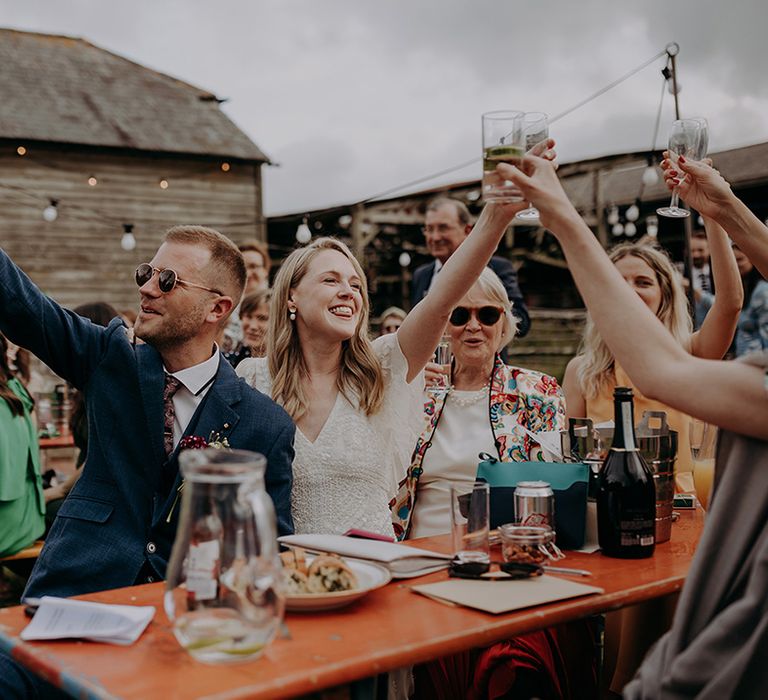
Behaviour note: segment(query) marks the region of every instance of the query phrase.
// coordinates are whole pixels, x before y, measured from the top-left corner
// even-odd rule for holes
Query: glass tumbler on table
[[[451,484],[450,490],[452,547],[455,561],[461,564],[490,564],[489,533],[490,507],[490,492],[489,483],[482,481]]]
[[[525,131],[524,112],[516,111],[495,111],[482,114],[483,177],[482,182],[482,194],[485,201],[512,202],[523,201],[522,193],[512,182],[505,180],[495,172],[499,162],[519,166],[525,153]]]
[[[208,663],[226,663],[257,658],[276,635],[283,616],[284,604],[274,508],[264,486],[265,458],[260,454],[243,451],[208,448],[203,450],[185,450],[180,455],[180,468],[184,479],[178,528],[167,572],[164,606],[178,641],[195,659]]]

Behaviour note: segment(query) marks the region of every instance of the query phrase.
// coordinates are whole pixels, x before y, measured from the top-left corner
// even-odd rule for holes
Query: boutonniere
[[[226,436],[222,437],[221,433],[213,430],[209,435],[207,439],[201,436],[195,435],[186,436],[181,439],[178,448],[179,452],[189,449],[204,449],[209,448],[227,450],[232,448]],[[171,523],[172,516],[185,484],[185,480],[183,479],[177,490],[177,492],[168,514],[166,522]]]

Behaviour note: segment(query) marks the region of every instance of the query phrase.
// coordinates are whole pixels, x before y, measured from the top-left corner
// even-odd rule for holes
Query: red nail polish
[[[685,156],[681,155],[679,157],[679,162],[684,163],[686,162]]]

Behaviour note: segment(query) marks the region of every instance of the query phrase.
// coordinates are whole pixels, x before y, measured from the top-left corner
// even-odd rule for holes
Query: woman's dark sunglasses
[[[477,309],[470,309],[466,307],[459,306],[454,308],[449,318],[450,324],[454,326],[461,326],[468,323],[473,312],[475,313],[478,320],[483,326],[492,326],[497,323],[503,312],[500,308],[492,306],[484,306]]]
[[[511,561],[471,562],[462,562],[454,558],[449,565],[449,576],[454,578],[477,579],[489,581],[526,578],[543,574],[543,568],[537,564]],[[497,564],[500,571],[508,575],[503,577],[486,576],[490,570],[491,564]]]
[[[147,263],[143,263],[138,266],[135,272],[135,280],[138,286],[141,287],[151,280],[156,271],[158,274],[158,287],[162,293],[168,293],[172,291],[177,284],[184,286],[194,287],[220,295],[223,293],[218,290],[206,287],[202,285],[180,279],[174,270],[167,268],[162,270],[154,267]]]

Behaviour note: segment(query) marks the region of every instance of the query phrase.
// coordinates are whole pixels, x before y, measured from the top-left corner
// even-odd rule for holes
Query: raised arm
[[[37,286],[14,264],[4,251],[0,248],[0,330],[13,342],[28,349],[60,376],[77,388],[83,388],[92,369],[101,357],[110,333],[125,331],[115,320],[106,329],[96,325],[59,305],[41,292]]]
[[[474,283],[494,253],[504,232],[516,213],[526,207],[526,203],[504,204],[492,202],[487,204],[471,232],[443,266],[428,294],[410,312],[397,332],[399,344],[408,362],[408,381],[412,380],[431,358],[451,312]]]
[[[551,165],[542,159],[525,158],[526,174],[511,166],[499,165],[498,169],[504,177],[514,181],[540,211],[542,225],[551,230],[561,243],[573,277],[599,331],[616,358],[642,393],[689,414],[736,432],[768,440],[768,392],[765,387],[763,370],[748,364],[706,360],[691,356],[682,348],[627,284],[566,196]]]
[[[709,359],[721,359],[731,345],[744,299],[741,280],[735,257],[725,230],[715,220],[705,217],[705,228],[710,250],[711,262],[716,293],[714,297],[714,301],[698,331],[694,332],[691,341],[691,353],[698,357]]]
[[[719,223],[747,256],[764,277],[768,277],[768,229],[732,191],[728,182],[713,168],[706,163],[687,160],[681,157],[678,163],[674,163],[667,158],[662,162],[666,184],[670,189],[677,185],[682,199],[706,218],[708,217]]]

